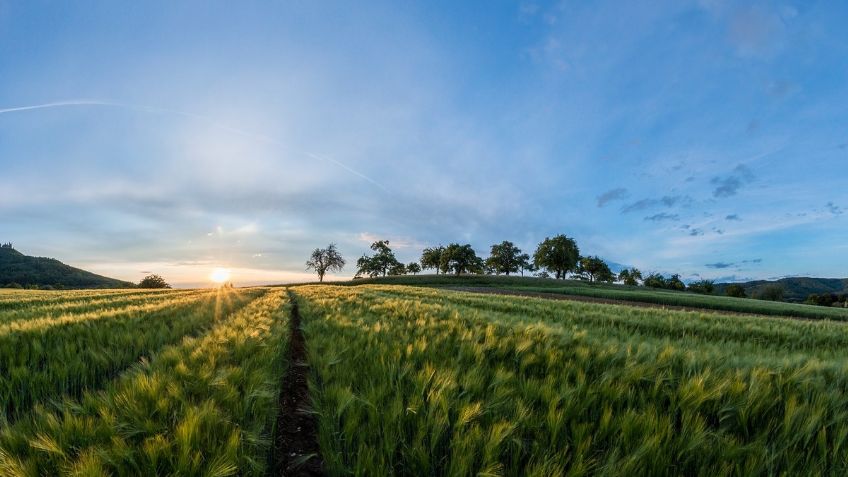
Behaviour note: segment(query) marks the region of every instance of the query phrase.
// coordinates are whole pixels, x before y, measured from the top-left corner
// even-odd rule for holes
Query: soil
[[[301,320],[296,299],[290,294],[292,306],[290,320],[290,337],[287,355],[288,368],[283,378],[279,400],[280,411],[277,420],[270,470],[270,475],[292,477],[324,476],[323,463],[318,442],[317,421],[310,408],[311,404],[308,385],[309,367],[305,339],[300,328]]]

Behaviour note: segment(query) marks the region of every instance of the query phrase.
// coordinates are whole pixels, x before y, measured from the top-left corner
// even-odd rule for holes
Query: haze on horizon
[[[530,253],[544,237],[562,233],[575,237],[583,253],[652,271],[723,280],[801,276],[848,277],[848,171],[848,34],[848,4],[835,2],[739,2],[716,0],[639,2],[107,2],[0,2],[0,237],[28,255],[48,256],[105,275],[137,282],[145,273],[156,272],[178,286],[206,284],[214,267],[230,268],[237,285],[314,279],[303,267],[311,249],[334,241],[350,264],[341,277],[353,275],[355,261],[375,239],[388,239],[401,261],[418,260],[422,247],[451,242],[471,243],[482,257],[493,243],[509,239]]]

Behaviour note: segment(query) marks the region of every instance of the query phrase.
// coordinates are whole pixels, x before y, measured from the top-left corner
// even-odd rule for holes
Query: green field
[[[748,313],[775,316],[784,316],[814,319],[848,320],[848,308],[832,308],[802,304],[766,301],[753,299],[711,295],[701,295],[693,293],[604,283],[591,283],[579,280],[559,280],[538,278],[479,275],[456,276],[450,275],[422,275],[359,279],[343,283],[345,285],[376,284],[387,284],[438,287],[487,287],[527,292],[538,292],[616,300],[691,308],[708,309],[738,313]]]
[[[287,371],[290,312],[289,291],[297,301],[308,354],[309,391],[321,454],[303,459],[321,459],[327,475],[490,476],[625,475],[845,475],[848,470],[848,325],[840,322],[674,310],[462,292],[434,287],[363,284],[358,286],[320,285],[230,290],[7,292],[0,296],[0,476],[79,475],[267,475],[276,451],[273,444],[282,381]],[[570,293],[569,285],[544,286],[529,280],[521,288]],[[502,289],[518,284],[512,279],[495,284]],[[581,287],[590,290],[617,291],[612,287]]]

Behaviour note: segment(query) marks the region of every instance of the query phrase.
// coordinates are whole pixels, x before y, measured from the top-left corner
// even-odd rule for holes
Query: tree
[[[389,240],[383,241],[376,241],[369,247],[376,253],[372,256],[363,255],[357,262],[358,270],[356,276],[367,275],[371,277],[381,276],[386,276],[392,270],[399,271],[398,265],[402,265],[395,257],[389,245]]]
[[[614,280],[614,276],[606,263],[602,259],[597,256],[591,256],[587,257],[583,257],[579,260],[578,267],[580,274],[586,278],[588,278],[590,282],[600,281],[605,282],[611,282]]]
[[[478,274],[483,272],[484,268],[484,263],[482,259],[477,256],[470,244],[461,245],[456,243],[451,243],[445,248],[441,255],[440,267],[443,272],[452,272],[458,275],[465,273],[473,273]]]
[[[539,244],[533,256],[534,264],[540,268],[545,268],[554,273],[557,279],[565,279],[568,272],[574,270],[577,265],[579,257],[579,250],[576,243],[573,239],[563,235],[558,235],[552,238],[547,238]]]
[[[738,284],[732,284],[727,286],[725,290],[725,294],[730,297],[743,298],[747,297],[744,287]]]
[[[416,275],[416,274],[421,272],[421,268],[417,262],[410,262],[410,263],[406,265],[406,271],[411,274]]]
[[[398,262],[392,265],[388,272],[388,275],[396,276],[397,275],[407,275],[407,267],[402,263]]]
[[[519,256],[519,267],[522,278],[524,275],[525,270],[530,273],[537,271],[537,269],[530,259],[530,256],[526,253],[524,253]]]
[[[139,288],[152,289],[168,289],[172,287],[160,276],[155,274],[151,274],[143,278],[140,282],[138,286]]]
[[[643,279],[641,271],[635,268],[625,269],[620,272],[618,278],[621,281],[626,285],[631,286],[639,286],[639,281]]]
[[[486,266],[490,268],[495,274],[499,274],[503,273],[507,275],[518,272],[521,267],[521,263],[522,251],[510,241],[504,241],[499,244],[495,244],[491,246],[490,256],[486,260]]]
[[[319,278],[319,282],[323,282],[324,275],[329,271],[332,272],[334,271],[339,272],[344,268],[346,262],[337,250],[335,244],[331,243],[325,249],[317,248],[313,251],[310,258],[306,263],[306,270],[315,270]]]
[[[673,274],[666,282],[666,288],[671,290],[684,291],[686,290],[686,286],[684,282],[680,278],[679,274]]]
[[[696,282],[691,283],[688,288],[691,292],[708,295],[712,294],[714,290],[714,281],[706,279],[701,280]]]
[[[643,282],[644,286],[651,288],[666,288],[667,284],[666,280],[661,274],[653,273],[644,278]]]
[[[0,248],[11,249],[13,249],[13,244],[10,242],[6,243],[2,243],[4,244],[0,245]]]
[[[770,284],[763,287],[759,292],[756,297],[757,299],[769,301],[783,301],[785,291],[782,285],[776,284]]]
[[[420,261],[422,269],[434,268],[436,270],[436,274],[439,274],[441,261],[441,255],[444,251],[444,247],[440,245],[441,246],[430,248],[424,248]]]

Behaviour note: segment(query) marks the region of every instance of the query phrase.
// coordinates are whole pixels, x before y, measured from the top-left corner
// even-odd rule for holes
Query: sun
[[[230,280],[231,276],[230,270],[225,268],[215,268],[210,275],[210,279],[215,283],[222,284]]]

